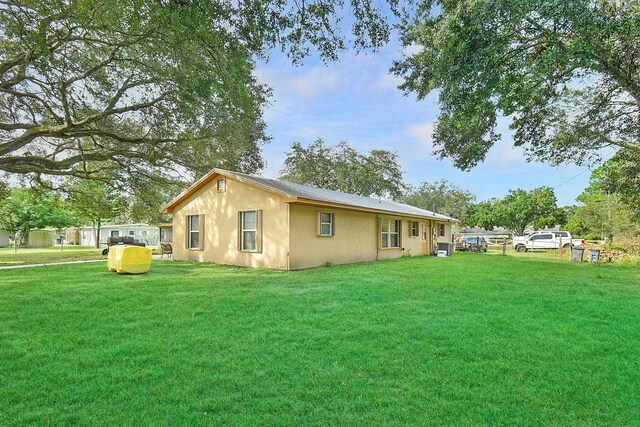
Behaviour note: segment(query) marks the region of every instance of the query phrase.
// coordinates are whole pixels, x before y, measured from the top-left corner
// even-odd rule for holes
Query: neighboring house
[[[468,228],[454,229],[453,232],[456,237],[481,236],[487,238],[512,238],[513,236],[511,232],[505,228],[497,227],[490,231],[477,227],[466,227]],[[547,227],[537,230],[529,226],[525,229],[525,234],[529,234],[538,231],[561,231],[561,226]]]
[[[162,212],[173,214],[174,259],[289,270],[332,264],[341,264],[432,253],[437,242],[452,242],[452,218],[404,204],[359,196],[219,169],[214,169],[167,205]]]
[[[135,239],[148,245],[158,245],[159,230],[157,226],[153,226],[146,224],[106,224],[101,226],[100,230],[99,243],[106,243],[108,237],[125,236],[131,236]],[[95,246],[95,232],[92,226],[78,227],[78,244],[86,246]]]
[[[165,223],[163,224],[158,224],[159,234],[159,241],[163,243],[169,243],[173,241],[173,224],[169,223]]]
[[[497,227],[490,231],[485,230],[484,228],[474,227],[468,227],[466,228],[456,229],[455,228],[453,232],[455,236],[466,237],[470,237],[481,236],[487,238],[511,238],[511,232],[501,227]]]
[[[10,233],[6,230],[1,230],[0,228],[0,247],[8,247],[10,243]]]
[[[51,247],[55,245],[56,234],[55,230],[49,229],[31,229],[29,233],[27,245],[28,248],[44,248]]]

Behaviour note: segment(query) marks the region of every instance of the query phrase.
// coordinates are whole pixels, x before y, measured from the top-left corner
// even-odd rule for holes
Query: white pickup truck
[[[554,231],[544,232],[535,232],[526,236],[517,236],[513,238],[512,248],[519,252],[525,252],[529,250],[558,249],[561,243],[564,248],[571,246],[572,245],[577,246],[584,245],[584,240],[576,239],[572,239],[571,234],[565,231]]]

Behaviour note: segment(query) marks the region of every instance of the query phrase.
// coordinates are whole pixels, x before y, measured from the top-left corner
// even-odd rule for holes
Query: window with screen
[[[380,223],[380,244],[382,248],[400,248],[400,238],[401,220],[392,220],[382,219]]]
[[[260,252],[260,235],[261,211],[257,210],[250,211],[241,211],[239,220],[240,226],[240,236],[239,246],[241,251],[256,252]]]
[[[318,216],[319,223],[318,232],[318,236],[334,236],[334,214],[326,212],[320,212]]]
[[[188,215],[187,218],[187,226],[188,230],[187,241],[187,249],[201,249],[200,230],[201,226],[200,222],[200,215]]]

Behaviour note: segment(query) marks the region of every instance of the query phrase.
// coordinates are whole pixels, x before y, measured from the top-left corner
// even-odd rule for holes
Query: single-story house
[[[457,219],[404,204],[328,190],[220,169],[214,169],[169,203],[161,212],[173,214],[174,259],[286,270],[300,269],[330,264],[342,264],[433,253],[438,242],[448,243],[452,242],[452,225]]]
[[[10,242],[10,235],[9,231],[0,229],[0,247],[8,247]]]
[[[158,227],[142,223],[136,224],[103,224],[100,229],[99,243],[106,243],[108,237],[130,236],[139,241],[148,245],[158,245],[159,230]],[[91,226],[78,227],[78,245],[95,246],[95,229]]]

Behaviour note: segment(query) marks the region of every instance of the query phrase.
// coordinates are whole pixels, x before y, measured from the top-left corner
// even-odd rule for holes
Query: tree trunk
[[[95,248],[99,248],[100,246],[100,240],[101,220],[99,217],[97,220],[93,222],[94,226],[95,238]]]
[[[20,237],[19,242],[20,246],[22,246],[27,247],[29,239],[30,227],[26,227],[22,229],[19,235]]]

